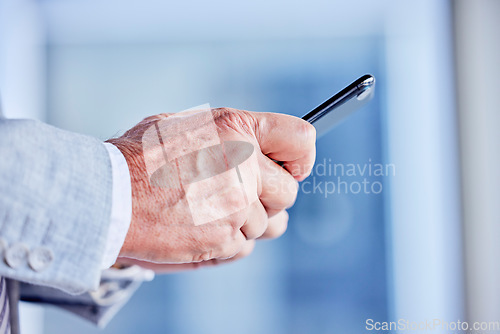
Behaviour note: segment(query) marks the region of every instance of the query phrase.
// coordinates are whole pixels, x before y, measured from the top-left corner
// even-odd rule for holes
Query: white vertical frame
[[[449,1],[425,0],[421,1],[394,1],[388,6],[387,27],[387,128],[388,160],[396,165],[396,176],[391,179],[388,212],[388,236],[390,272],[390,304],[392,321],[403,319],[413,322],[418,322],[436,319],[448,322],[463,320],[463,282],[458,153],[458,143],[454,102],[453,63],[451,10]],[[436,334],[447,331],[436,329]]]
[[[500,75],[500,38],[498,34],[500,30],[500,2],[496,0],[482,0],[468,1],[460,0],[454,2],[457,64],[457,98],[460,124],[464,226],[467,315],[470,322],[489,321],[497,321],[500,313],[500,232],[500,148],[500,96],[498,92],[498,79]],[[500,332],[496,327],[489,332]]]

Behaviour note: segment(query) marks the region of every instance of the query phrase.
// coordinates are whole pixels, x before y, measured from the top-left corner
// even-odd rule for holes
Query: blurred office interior
[[[446,320],[493,321],[500,316],[500,209],[500,148],[500,104],[497,83],[500,73],[500,2],[495,0],[351,1],[190,1],[0,0],[0,91],[6,116],[37,118],[59,127],[105,139],[118,135],[151,113],[174,112],[202,104],[302,115],[362,74],[371,73],[378,79],[374,100],[317,142],[317,163],[364,164],[393,164],[396,173],[368,177],[369,182],[379,182],[384,187],[380,193],[301,193],[291,211],[288,232],[280,240],[260,242],[251,256],[231,265],[163,276],[143,285],[103,331],[61,310],[24,303],[21,308],[22,333],[271,333],[363,333],[367,319],[381,321],[442,319]],[[317,175],[317,183],[337,179],[337,175]],[[349,177],[349,182],[361,182],[364,176]]]

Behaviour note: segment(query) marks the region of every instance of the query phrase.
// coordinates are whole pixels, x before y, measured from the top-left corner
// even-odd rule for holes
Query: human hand
[[[120,137],[108,141],[119,148],[128,163],[132,182],[132,222],[119,256],[148,262],[184,264],[206,261],[217,264],[222,260],[241,257],[251,252],[256,238],[275,238],[285,233],[288,217],[285,209],[293,204],[297,195],[298,183],[310,174],[315,158],[315,128],[308,123],[296,117],[280,114],[251,112],[225,108],[208,110],[214,129],[207,126],[206,117],[192,112],[184,116],[163,114],[147,118]],[[215,220],[199,221],[200,217],[215,217]],[[160,139],[157,143],[152,139],[157,132]],[[285,162],[282,168],[272,160]],[[157,164],[161,161],[169,160],[163,167]],[[168,268],[185,268],[178,264]],[[208,145],[211,141],[222,145]],[[245,150],[250,156],[241,156]],[[221,146],[221,151],[212,149]],[[225,168],[223,173],[219,173],[221,168]],[[223,159],[218,156],[222,152]]]

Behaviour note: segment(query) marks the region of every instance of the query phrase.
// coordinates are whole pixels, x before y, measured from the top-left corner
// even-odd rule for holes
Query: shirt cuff
[[[124,157],[117,147],[109,143],[104,143],[110,157],[112,170],[112,185],[113,183],[112,196],[111,219],[104,255],[100,269],[106,269],[110,267],[115,263],[126,237],[130,225],[132,213],[132,205],[131,184],[130,175],[127,163]]]

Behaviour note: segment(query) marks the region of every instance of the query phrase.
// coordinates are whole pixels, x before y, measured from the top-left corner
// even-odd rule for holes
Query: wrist
[[[125,239],[119,252],[119,256],[123,256],[130,253],[134,232],[134,211],[134,204],[138,195],[136,190],[134,189],[137,182],[135,182],[138,166],[138,164],[135,158],[138,154],[135,152],[138,145],[135,143],[126,139],[122,137],[120,138],[115,138],[107,140],[106,142],[115,146],[121,153],[125,159],[126,163],[128,167],[131,190],[131,206],[132,210],[130,222],[128,230],[126,234]]]

